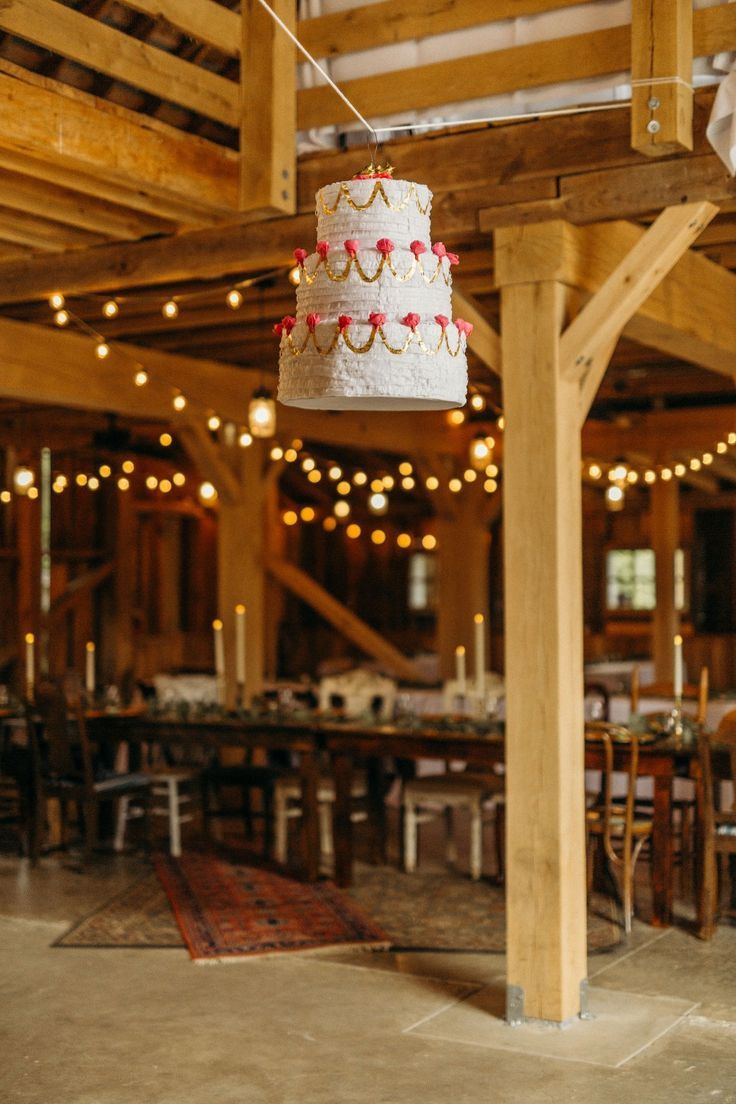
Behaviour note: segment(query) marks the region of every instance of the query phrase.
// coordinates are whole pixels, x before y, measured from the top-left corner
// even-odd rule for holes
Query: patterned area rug
[[[386,949],[390,942],[385,932],[355,903],[328,882],[309,884],[298,881],[264,865],[257,866],[234,855],[225,856],[211,851],[188,851],[179,860],[161,854],[154,858],[155,869],[169,899],[190,954],[195,961],[227,961],[234,958],[291,951],[310,951],[341,948]]]
[[[394,949],[492,953],[503,953],[505,945],[504,890],[485,881],[476,883],[453,873],[403,873],[394,868],[356,864],[356,885],[349,891],[338,891],[328,882],[309,887],[265,869],[206,853],[194,853],[183,859],[183,867],[167,857],[160,860],[159,869],[190,945],[203,946],[202,960],[228,959],[242,954],[307,949],[309,933],[299,928],[304,909],[315,907],[317,914],[310,936],[331,939],[330,945],[390,946]],[[56,947],[183,947],[184,941],[161,882],[152,871],[78,923],[55,943]],[[610,950],[623,939],[615,902],[605,896],[594,896],[588,918],[588,947],[591,954]],[[347,917],[348,929],[336,941],[330,917]],[[254,939],[261,950],[238,951],[248,939]]]

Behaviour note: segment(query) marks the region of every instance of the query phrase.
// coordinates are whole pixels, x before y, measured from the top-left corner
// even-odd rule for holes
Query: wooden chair
[[[699,778],[698,783],[699,833],[702,849],[702,865],[698,898],[698,935],[703,939],[711,939],[716,929],[719,899],[718,855],[736,855],[736,709],[722,717],[715,735],[702,731],[699,735]],[[730,796],[730,807],[722,808],[722,787],[720,782],[729,782],[733,788]],[[730,860],[733,874],[735,860]]]
[[[266,855],[270,854],[273,841],[273,828],[274,788],[277,780],[288,766],[278,761],[280,753],[270,752],[268,765],[253,764],[251,749],[223,747],[219,749],[208,765],[201,771],[200,778],[202,814],[205,832],[210,834],[213,820],[225,818],[243,819],[246,837],[253,838],[255,821],[260,820],[263,825],[263,850]],[[239,789],[241,800],[237,806],[227,806],[222,795],[225,789]],[[251,796],[252,790],[260,791],[260,809],[255,809]],[[239,755],[241,762],[227,761]]]
[[[80,702],[74,705],[71,715],[64,694],[55,686],[39,688],[35,706],[28,709],[28,730],[33,779],[34,822],[31,837],[31,860],[35,866],[40,855],[45,826],[47,800],[57,798],[60,806],[61,842],[65,846],[68,810],[72,802],[82,812],[84,826],[84,859],[90,859],[97,842],[100,804],[125,797],[135,797],[143,806],[146,844],[149,843],[150,784],[146,775],[135,772],[119,773],[103,768],[95,760],[87,733],[85,717]]]
[[[274,857],[279,863],[286,863],[288,848],[288,821],[302,816],[301,799],[302,793],[300,772],[291,770],[275,780],[273,795],[275,832]],[[335,789],[334,781],[329,773],[321,773],[318,782],[317,794],[320,842],[320,854],[327,859],[334,854],[332,823]],[[352,779],[351,798],[355,801],[365,801],[368,796],[368,783],[365,771],[357,771]],[[366,809],[355,808],[350,815],[353,823],[367,820]]]
[[[588,842],[588,892],[591,888],[593,866],[592,843],[597,837],[602,843],[605,855],[612,866],[620,875],[626,935],[630,934],[633,914],[634,880],[636,863],[644,842],[652,835],[652,819],[641,817],[636,813],[636,788],[639,748],[638,735],[628,729],[604,722],[587,722],[585,728],[585,741],[601,743],[603,750],[603,762],[600,792],[594,804],[586,809],[586,835]],[[627,745],[628,751],[626,769],[627,789],[625,797],[621,800],[613,798],[612,781],[614,770],[614,749],[617,744]],[[617,773],[622,771],[619,763]]]
[[[497,860],[499,879],[503,878],[504,780],[502,775],[476,774],[471,771],[448,771],[441,774],[418,777],[404,782],[402,799],[404,859],[404,868],[408,873],[416,869],[418,825],[444,814],[446,837],[446,860],[450,865],[456,862],[457,855],[454,837],[454,809],[464,808],[470,814],[470,870],[473,881],[480,879],[482,871],[482,829],[486,811],[495,819]]]

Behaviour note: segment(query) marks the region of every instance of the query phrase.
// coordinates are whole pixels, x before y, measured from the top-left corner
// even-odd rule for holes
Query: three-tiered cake
[[[286,316],[274,329],[281,336],[279,400],[286,405],[318,409],[447,409],[465,404],[467,384],[466,343],[473,326],[461,319],[451,320],[451,268],[459,259],[440,242],[431,245],[430,228],[431,191],[424,185],[391,178],[389,173],[377,171],[323,187],[316,195],[317,251],[294,250],[300,271],[296,317]]]

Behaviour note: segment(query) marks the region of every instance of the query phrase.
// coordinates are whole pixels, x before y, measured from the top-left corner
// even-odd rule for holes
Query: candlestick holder
[[[674,701],[674,704],[669,716],[667,727],[669,732],[678,741],[682,740],[684,729],[682,715],[682,696],[677,696]]]
[[[236,708],[238,711],[242,711],[246,708],[245,693],[245,682],[238,682],[236,685]]]

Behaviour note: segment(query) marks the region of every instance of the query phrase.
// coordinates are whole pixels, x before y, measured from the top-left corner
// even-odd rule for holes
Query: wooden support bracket
[[[220,497],[229,505],[238,505],[242,498],[242,490],[240,482],[219,448],[214,442],[205,426],[198,422],[193,422],[180,428],[179,433],[183,444],[201,474],[212,482],[216,488]]]
[[[472,297],[462,292],[455,286],[453,290],[454,311],[455,317],[461,317],[472,324],[474,328],[468,342],[470,349],[474,352],[490,371],[499,376],[501,375],[501,343],[499,334],[483,315],[481,305]]]

